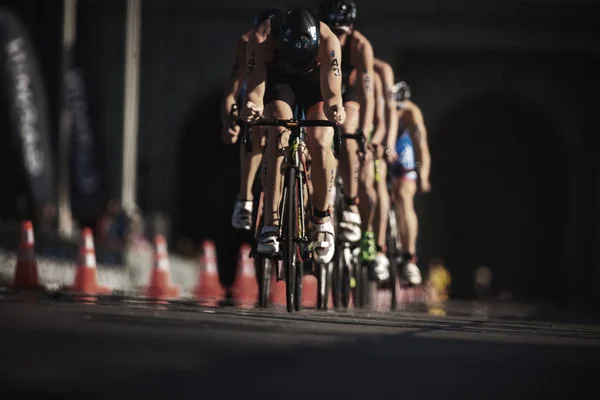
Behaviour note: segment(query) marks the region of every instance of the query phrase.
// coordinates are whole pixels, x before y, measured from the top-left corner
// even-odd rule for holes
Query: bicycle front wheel
[[[272,268],[272,262],[269,258],[261,256],[256,256],[255,258],[256,262],[258,282],[259,295],[258,304],[259,308],[267,308],[270,303],[270,289],[273,269]]]
[[[286,307],[288,312],[293,312],[295,307],[296,273],[296,244],[294,240],[296,229],[296,177],[294,168],[288,168],[286,174],[286,183],[284,187],[286,188],[285,208],[283,226],[283,236],[282,240],[283,250],[283,263],[286,285]]]

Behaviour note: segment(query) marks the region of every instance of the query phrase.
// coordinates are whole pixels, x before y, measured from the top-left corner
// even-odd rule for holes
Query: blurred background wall
[[[409,82],[415,103],[421,107],[429,133],[432,156],[432,193],[417,196],[417,211],[420,218],[419,258],[424,264],[431,256],[441,256],[452,273],[455,296],[472,296],[472,272],[479,265],[487,265],[494,270],[496,290],[508,290],[520,298],[600,302],[600,215],[596,206],[600,199],[600,125],[599,108],[600,34],[597,27],[598,6],[593,1],[394,1],[357,0],[359,11],[358,27],[372,42],[376,56],[393,64],[397,78]],[[137,198],[144,215],[167,214],[170,220],[169,240],[175,244],[186,238],[197,244],[206,237],[217,242],[220,265],[232,265],[238,257],[236,244],[245,239],[230,228],[230,217],[238,183],[238,147],[220,144],[219,105],[237,37],[249,28],[254,14],[274,2],[229,0],[212,4],[189,0],[143,0]],[[102,198],[120,197],[121,192],[125,15],[126,1],[79,0],[77,12],[77,37],[74,60],[82,73],[98,165],[104,180]],[[52,138],[56,139],[59,125],[60,40],[62,29],[62,1],[17,0],[0,1],[0,5],[14,11],[27,27],[40,62],[49,100]],[[279,5],[295,5],[301,2],[281,1]]]

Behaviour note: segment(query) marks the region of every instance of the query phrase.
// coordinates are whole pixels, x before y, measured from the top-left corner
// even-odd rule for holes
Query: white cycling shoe
[[[358,242],[361,238],[361,219],[360,214],[347,210],[342,211],[342,219],[339,223],[339,236],[342,241],[347,242],[353,243]]]
[[[279,237],[278,239],[279,231],[279,227],[275,226],[264,226],[261,231],[260,238],[256,249],[259,254],[266,256],[272,256],[278,253],[280,248]]]
[[[232,217],[232,226],[236,229],[249,231],[252,227],[252,219],[253,201],[241,200],[236,200],[234,207],[234,211]]]
[[[401,273],[402,277],[408,284],[413,285],[418,285],[422,282],[422,278],[418,266],[412,262],[408,262],[402,269]]]
[[[313,256],[314,261],[320,264],[327,264],[332,260],[335,250],[335,239],[334,228],[331,219],[323,223],[318,223],[312,222],[312,234],[313,240],[312,244]],[[316,238],[321,233],[325,234],[325,240],[317,240]]]
[[[374,273],[376,278],[379,282],[383,282],[387,281],[390,277],[390,264],[389,260],[385,254],[380,253],[376,255],[374,262]]]

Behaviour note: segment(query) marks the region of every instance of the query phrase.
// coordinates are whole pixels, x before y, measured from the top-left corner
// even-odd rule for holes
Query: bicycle
[[[399,277],[400,271],[411,260],[410,256],[402,248],[400,244],[394,200],[392,195],[390,195],[390,204],[388,222],[386,234],[387,241],[386,245],[387,249],[387,255],[390,262],[390,275],[387,282],[383,284],[383,288],[388,288],[391,292],[391,301],[390,308],[393,310],[397,309],[399,295],[398,290],[403,285]],[[393,173],[392,168],[388,168],[388,172],[386,177],[388,192],[392,194]],[[411,169],[404,169],[405,173],[416,171],[416,167]]]
[[[286,284],[286,307],[288,312],[300,311],[302,303],[302,280],[306,272],[314,274],[318,280],[324,275],[315,271],[313,262],[313,271],[305,271],[305,263],[308,259],[307,254],[302,248],[309,244],[307,233],[306,220],[312,208],[308,186],[308,181],[305,156],[300,149],[305,140],[306,134],[301,128],[322,126],[334,128],[334,156],[338,156],[341,146],[341,135],[339,126],[335,123],[325,120],[312,120],[292,118],[290,119],[259,119],[245,124],[243,139],[246,149],[251,148],[251,142],[249,132],[251,126],[274,126],[283,127],[290,131],[287,150],[285,150],[282,172],[284,176],[283,192],[279,207],[279,214],[282,222],[278,234],[281,245],[281,253],[272,258],[280,257],[283,261],[280,266],[278,262],[276,277],[277,281],[284,280]],[[308,213],[305,206],[305,192],[308,196]]]
[[[343,216],[342,214],[346,206],[343,190],[343,183],[339,174],[335,181],[335,186],[334,211],[333,215],[336,232],[336,242],[335,253],[330,268],[329,276],[331,284],[331,292],[334,308],[348,308],[351,296],[354,300],[355,307],[362,307],[363,302],[360,301],[362,290],[361,284],[363,281],[362,277],[363,273],[362,264],[360,258],[360,241],[356,242],[351,242],[340,239],[339,230],[339,225]],[[366,139],[362,132],[358,132],[353,134],[341,134],[342,139],[353,139],[357,141],[359,145],[359,153],[365,155],[365,147]]]

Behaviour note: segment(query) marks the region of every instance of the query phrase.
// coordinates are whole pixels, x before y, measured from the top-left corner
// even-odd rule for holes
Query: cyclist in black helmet
[[[352,0],[320,0],[317,7],[317,15],[320,20],[328,25],[337,36],[342,47],[342,62],[341,69],[343,80],[342,86],[344,106],[347,113],[347,117],[342,129],[348,133],[354,133],[358,131],[370,136],[373,126],[373,120],[375,108],[374,85],[373,49],[368,39],[354,28],[358,9]],[[364,190],[359,193],[359,181],[360,161],[356,141],[345,141],[345,150],[340,160],[339,168],[344,186],[344,194],[346,201],[346,208],[342,213],[342,220],[340,224],[340,238],[352,242],[358,242],[361,238],[361,224],[363,229],[363,254],[370,253],[365,258],[372,260],[375,255],[375,244],[372,232],[367,232],[367,221],[362,221],[359,213],[358,204],[359,194],[363,194],[361,200],[366,203],[373,202]],[[369,246],[370,250],[364,248]]]
[[[262,117],[286,119],[293,117],[293,110],[297,104],[301,105],[307,119],[327,119],[340,124],[344,122],[345,114],[341,91],[341,49],[339,41],[329,28],[304,9],[296,8],[271,20],[271,31],[264,42],[251,38],[248,44],[246,69],[248,89],[248,100],[241,115],[248,121]],[[333,129],[328,127],[306,128],[308,139],[307,144],[311,159],[311,178],[313,189],[313,255],[316,262],[327,263],[332,259],[334,251],[334,229],[329,217],[330,192],[336,171],[336,164],[331,148]],[[265,223],[256,251],[267,256],[279,252],[279,243],[277,238],[279,190],[281,183],[280,168],[282,157],[278,150],[279,144],[287,142],[287,137],[279,138],[282,129],[269,130],[266,153]]]
[[[272,7],[262,11],[254,17],[252,28],[240,36],[235,49],[234,61],[229,79],[226,85],[222,106],[222,121],[223,125],[222,136],[223,143],[232,144],[237,142],[240,131],[239,124],[232,127],[229,121],[229,115],[232,107],[235,103],[241,108],[245,101],[245,70],[244,66],[246,55],[246,48],[249,37],[254,34],[261,42],[265,39],[270,29],[270,19],[279,13],[285,13],[285,8]],[[262,147],[264,147],[264,141],[259,128],[255,128],[252,132],[252,151],[247,153],[242,145],[240,148],[240,185],[237,199],[234,204],[234,209],[232,217],[232,224],[235,229],[250,230],[252,226],[252,211],[253,205],[252,184],[262,160]]]

